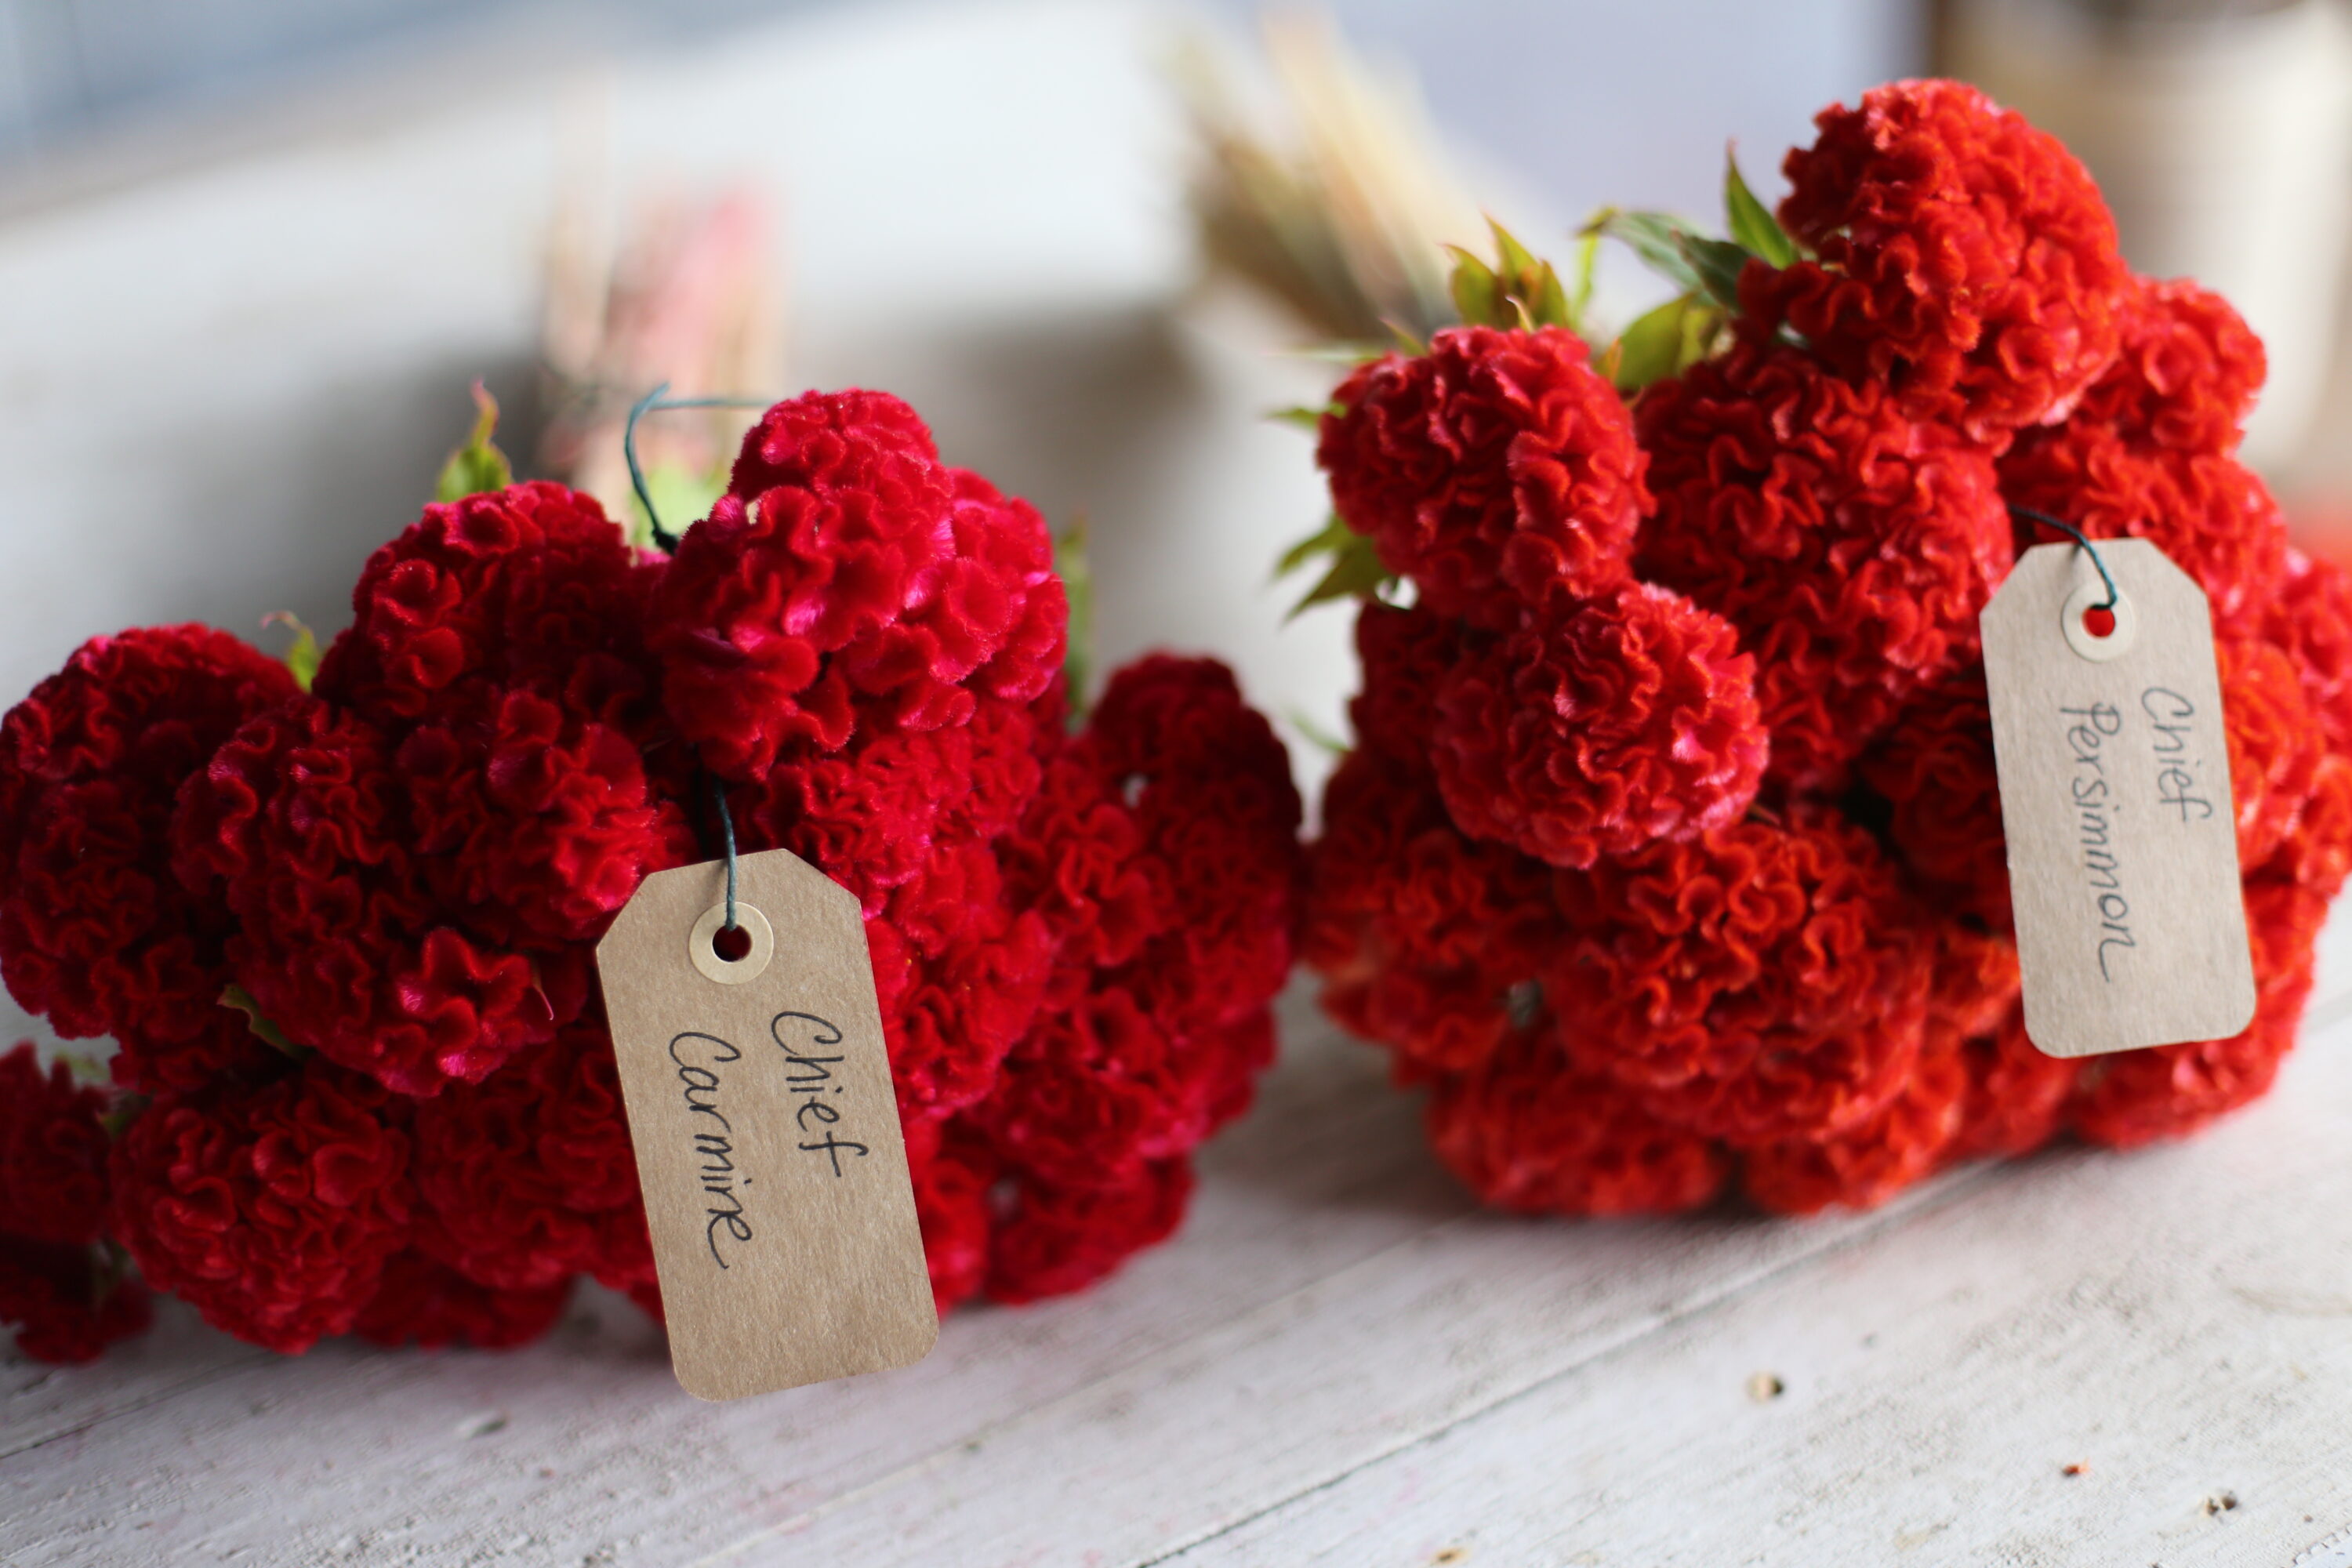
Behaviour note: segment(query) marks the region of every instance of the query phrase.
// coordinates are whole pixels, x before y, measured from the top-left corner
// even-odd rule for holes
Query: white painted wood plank
[[[2027,1163],[1854,1246],[1832,1251],[1446,1426],[1169,1560],[1181,1564],[1431,1562],[1450,1549],[1478,1563],[1708,1564],[2047,1563],[2273,1564],[2347,1560],[2352,1488],[2352,1162],[2344,1157],[2352,1095],[2352,1023],[2307,1040],[2272,1100],[2198,1141],[2124,1156],[2073,1150]],[[1759,1402],[1748,1386],[1760,1373],[1784,1381],[1784,1395]]]
[[[360,1562],[444,1561],[687,1561],[898,1473],[1068,1394],[1457,1217],[1469,1206],[1422,1149],[1412,1105],[1386,1089],[1379,1058],[1311,1020],[1303,987],[1285,1000],[1289,1052],[1252,1117],[1211,1149],[1202,1195],[1184,1234],[1092,1294],[1024,1310],[982,1309],[955,1315],[932,1359],[908,1371],[713,1407],[690,1400],[671,1381],[658,1334],[623,1303],[596,1301],[544,1344],[509,1356],[388,1352],[337,1342],[294,1360],[251,1354],[203,1329],[183,1328],[207,1379],[163,1396],[127,1363],[55,1371],[43,1385],[68,1408],[37,1411],[30,1444],[0,1463],[0,1561],[15,1564],[137,1560],[148,1552],[188,1560],[310,1561],[337,1550]]]

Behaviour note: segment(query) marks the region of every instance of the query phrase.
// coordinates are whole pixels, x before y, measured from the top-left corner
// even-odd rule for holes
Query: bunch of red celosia
[[[980,1290],[1012,1301],[1079,1289],[1172,1229],[1187,1203],[1192,1148],[1243,1107],[1274,1046],[1267,1005],[1287,969],[1299,878],[1297,802],[1282,747],[1221,665],[1155,656],[1116,674],[1083,728],[1066,721],[1065,592],[1038,513],[940,459],[923,424],[896,398],[856,391],[779,404],[747,438],[727,494],[668,558],[633,550],[591,500],[553,484],[526,483],[440,505],[373,558],[310,689],[240,641],[194,626],[137,630],[88,644],[0,724],[0,966],[14,994],[68,1035],[114,1037],[113,1088],[80,1087],[24,1047],[0,1060],[0,1310],[31,1355],[76,1361],[145,1323],[148,1287],[175,1294],[228,1332],[289,1352],[348,1331],[387,1343],[514,1345],[547,1330],[582,1274],[659,1308],[593,946],[646,874],[716,852],[711,794],[721,790],[744,848],[791,847],[861,898],[936,1294],[942,1309]]]
[[[2184,1133],[2263,1093],[2294,1037],[2320,922],[2352,859],[2352,583],[2287,547],[2273,501],[2233,452],[2264,370],[2261,345],[2223,301],[2193,286],[2134,278],[2093,183],[2060,144],[1960,84],[1919,80],[1823,112],[1816,145],[1790,154],[1779,234],[1729,276],[1716,350],[1624,400],[1565,328],[1465,326],[1357,369],[1322,419],[1319,452],[1339,519],[1417,590],[1412,608],[1363,605],[1355,745],[1331,783],[1314,861],[1306,948],[1336,1017],[1393,1051],[1399,1079],[1425,1087],[1435,1149],[1485,1200],[1509,1208],[1599,1214],[1689,1208],[1732,1183],[1774,1210],[1873,1204],[1951,1162],[2027,1151],[2066,1130],[2113,1146]],[[2146,536],[2204,585],[2214,613],[2260,1012],[2239,1037],[2075,1061],[2045,1058],[2024,1037],[1977,619],[2022,547],[2057,538],[2013,524],[2011,506],[2039,508],[2097,537]]]

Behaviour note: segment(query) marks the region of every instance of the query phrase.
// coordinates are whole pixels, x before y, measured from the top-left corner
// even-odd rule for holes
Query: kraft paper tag
[[[660,871],[645,880],[597,947],[597,959],[667,1324],[675,1374],[686,1391],[707,1401],[732,1398],[909,1364],[930,1351],[939,1331],[859,907],[856,897],[788,850],[740,857],[736,921],[751,945],[732,962],[714,944],[725,917],[723,861]]]
[[[2148,541],[2122,538],[2095,544],[2119,591],[2111,627],[2091,612],[2107,595],[2092,556],[2072,542],[2029,549],[1979,618],[2029,1038],[2047,1055],[2067,1058],[2234,1036],[2249,1025],[2257,1004],[2238,866],[2227,746],[2209,605],[2200,587]]]

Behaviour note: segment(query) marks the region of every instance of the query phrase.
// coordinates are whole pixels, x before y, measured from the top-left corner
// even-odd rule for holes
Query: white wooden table
[[[1295,992],[1286,1008],[1286,1053],[1252,1115],[1206,1154],[1198,1207],[1181,1236],[1089,1295],[1027,1309],[959,1311],[929,1361],[897,1373],[712,1407],[676,1388],[657,1331],[613,1298],[587,1301],[547,1342],[512,1354],[383,1352],[339,1342],[291,1361],[235,1343],[168,1307],[158,1332],[85,1371],[7,1364],[0,1404],[0,1559],[17,1566],[94,1563],[1083,1564],[1478,1564],[2352,1563],[2352,992],[2336,984],[2271,1100],[2197,1142],[2121,1157],[2074,1150],[1948,1176],[1872,1215],[1800,1224],[1727,1214],[1672,1222],[1573,1226],[1475,1213],[1423,1150],[1411,1105],[1385,1088],[1375,1055],[1339,1039]]]
[[[1654,1564],[2352,1563],[2352,967],[2331,962],[2304,1045],[2270,1100],[2197,1142],[2121,1157],[2072,1151],[1948,1177],[1874,1215],[1800,1224],[1727,1215],[1660,1224],[1549,1225],[1477,1214],[1424,1152],[1411,1105],[1293,994],[1280,1064],[1252,1116],[1207,1152],[1197,1207],[1179,1238],[1078,1300],[954,1315],[933,1357],[908,1372],[714,1407],[677,1390],[657,1332],[621,1301],[592,1298],[544,1344],[510,1355],[387,1353],[338,1342],[289,1361],[238,1345],[167,1305],[157,1332],[86,1370],[0,1362],[0,1563],[1097,1564]],[[1159,34],[1124,6],[1032,3],[940,12],[912,46],[832,19],[698,59],[637,60],[594,83],[497,80],[397,113],[379,100],[331,135],[25,212],[0,227],[0,699],[12,699],[89,632],[194,616],[242,629],[280,606],[331,627],[360,560],[401,524],[467,416],[464,380],[483,368],[517,379],[531,348],[536,249],[579,102],[598,100],[616,174],[772,172],[788,192],[802,375],[897,387],[932,416],[951,456],[1098,528],[1108,654],[1175,639],[1235,656],[1261,702],[1333,722],[1349,671],[1341,616],[1282,623],[1264,564],[1321,514],[1300,438],[1258,419],[1299,377],[1181,300],[1188,265],[1166,175],[1178,143],[1150,67]]]

